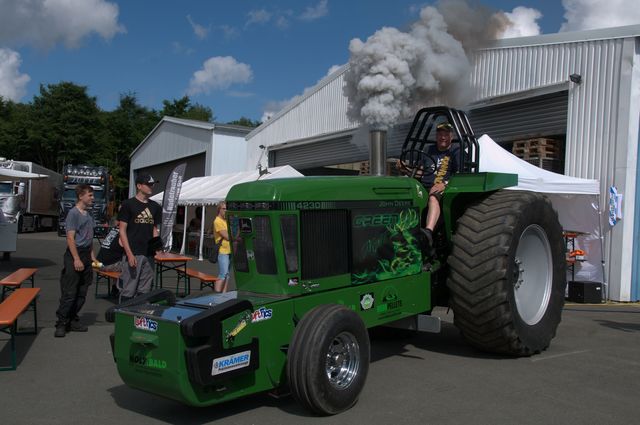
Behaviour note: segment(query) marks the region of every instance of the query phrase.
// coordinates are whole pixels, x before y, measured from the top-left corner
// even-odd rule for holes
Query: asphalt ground
[[[193,408],[127,387],[120,378],[113,361],[108,337],[114,326],[104,321],[104,312],[114,301],[93,298],[93,285],[80,318],[90,327],[87,333],[70,333],[64,338],[53,338],[64,240],[53,233],[19,235],[18,250],[9,261],[0,261],[0,278],[21,267],[37,267],[36,285],[42,289],[38,304],[39,328],[37,336],[18,336],[18,370],[0,372],[0,424],[8,424],[236,424],[488,424],[631,424],[640,422],[640,304],[567,305],[556,337],[547,352],[528,358],[508,358],[483,354],[468,346],[452,324],[452,313],[442,309],[435,311],[444,321],[441,334],[418,334],[408,338],[376,339],[372,341],[372,360],[367,381],[358,403],[350,410],[337,416],[320,418],[308,414],[290,397],[275,399],[264,393],[206,408]],[[7,364],[10,352],[7,338],[3,333],[0,337],[0,362]],[[215,274],[215,266],[207,262],[192,261],[190,267]],[[28,326],[32,318],[25,316],[19,323]]]

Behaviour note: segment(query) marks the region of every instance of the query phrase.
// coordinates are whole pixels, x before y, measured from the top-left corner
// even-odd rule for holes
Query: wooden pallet
[[[557,173],[563,173],[562,163],[559,159],[537,158],[531,158],[529,159],[525,159],[525,161],[540,168]]]
[[[554,139],[539,138],[533,139],[513,142],[512,153],[520,158],[525,160],[538,158],[545,159],[561,159],[562,155],[562,147],[560,142]]]

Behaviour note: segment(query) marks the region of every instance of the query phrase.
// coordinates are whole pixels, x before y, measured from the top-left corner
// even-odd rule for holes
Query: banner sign
[[[176,218],[178,202],[186,167],[186,163],[182,163],[174,168],[168,177],[164,192],[162,204],[162,223],[160,235],[162,240],[163,249],[166,253],[170,250],[172,241],[172,231]]]

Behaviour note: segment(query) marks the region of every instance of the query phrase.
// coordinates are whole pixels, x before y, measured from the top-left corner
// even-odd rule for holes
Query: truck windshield
[[[65,200],[70,201],[74,201],[76,200],[76,196],[75,189],[65,189],[63,193],[62,199]]]
[[[66,201],[75,201],[76,199],[76,194],[75,189],[72,188],[68,188],[64,190],[63,194],[62,199]],[[102,190],[94,190],[94,200],[103,200],[105,192]]]
[[[10,182],[0,182],[0,193],[5,194],[11,194],[12,192],[12,183]]]

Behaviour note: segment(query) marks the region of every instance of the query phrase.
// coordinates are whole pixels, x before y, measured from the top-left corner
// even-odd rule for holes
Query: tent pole
[[[609,290],[605,272],[605,263],[604,240],[604,236],[602,232],[602,212],[600,206],[600,195],[598,195],[597,200],[597,204],[599,217],[598,221],[599,229],[599,236],[601,252],[601,261],[603,281],[604,294],[604,298],[605,302],[609,302]]]
[[[185,254],[186,241],[187,237],[187,226],[186,219],[188,215],[188,205],[185,205],[184,219],[183,228],[183,232],[182,245],[180,250],[180,254],[183,255]]]
[[[202,213],[201,226],[200,233],[199,252],[199,256],[198,260],[201,261],[203,260],[203,251],[204,231],[206,219],[206,214],[205,205],[203,204],[201,208],[202,208]]]

